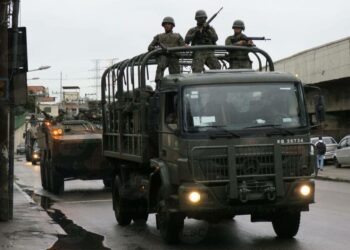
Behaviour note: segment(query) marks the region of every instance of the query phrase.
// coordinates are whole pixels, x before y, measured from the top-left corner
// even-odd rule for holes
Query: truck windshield
[[[306,126],[306,113],[298,85],[293,83],[282,83],[266,84],[250,83],[248,84],[226,84],[211,86],[206,85],[186,87],[183,92],[184,118],[184,129],[188,132],[194,132],[211,130],[218,127],[230,130],[237,130],[257,128],[279,127],[284,128],[294,128],[302,126]]]

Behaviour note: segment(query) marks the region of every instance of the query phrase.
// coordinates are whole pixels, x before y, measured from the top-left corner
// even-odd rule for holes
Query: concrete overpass
[[[326,108],[326,120],[321,129],[313,130],[313,134],[317,135],[321,134],[334,136],[338,140],[345,135],[350,133],[350,37],[349,37],[306,50],[275,62],[275,67],[276,71],[284,71],[298,76],[304,84],[320,87],[325,98]],[[315,121],[314,110],[314,101],[315,91],[307,91],[306,97],[311,120]]]

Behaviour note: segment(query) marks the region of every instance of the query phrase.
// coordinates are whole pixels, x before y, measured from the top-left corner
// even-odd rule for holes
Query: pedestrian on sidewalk
[[[326,151],[326,146],[322,139],[322,136],[320,136],[319,139],[315,145],[316,146],[317,154],[317,166],[318,170],[319,170],[323,171],[324,163],[324,158]]]

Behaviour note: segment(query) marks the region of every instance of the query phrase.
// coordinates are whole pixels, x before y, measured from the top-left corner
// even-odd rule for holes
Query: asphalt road
[[[43,190],[40,181],[40,166],[33,166],[21,158],[16,161],[15,170],[17,181],[21,186],[33,191],[38,195],[51,198],[54,202],[48,211],[51,215],[55,214],[64,219],[63,225],[67,225],[67,221],[74,226],[64,227],[74,236],[68,236],[59,240],[52,249],[69,249],[68,244],[73,249],[114,249],[141,250],[150,249],[154,250],[163,249],[289,249],[315,249],[319,250],[326,249],[350,249],[350,184],[346,183],[322,181],[316,181],[316,204],[311,205],[310,212],[302,212],[301,227],[295,239],[289,240],[281,240],[276,238],[271,223],[250,223],[250,216],[238,216],[234,220],[212,225],[202,221],[186,220],[181,244],[177,246],[169,246],[164,244],[155,225],[155,216],[151,214],[146,225],[134,223],[127,227],[121,227],[117,225],[112,208],[110,191],[104,188],[102,181],[66,181],[65,186],[65,192],[60,196],[55,196]],[[100,246],[94,241],[100,241]],[[73,238],[77,235],[81,238]]]

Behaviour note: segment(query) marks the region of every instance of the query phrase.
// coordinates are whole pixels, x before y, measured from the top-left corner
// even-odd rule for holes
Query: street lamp
[[[51,66],[46,65],[44,66],[40,66],[40,67],[36,69],[28,70],[28,72],[36,71],[45,70],[51,68]]]

